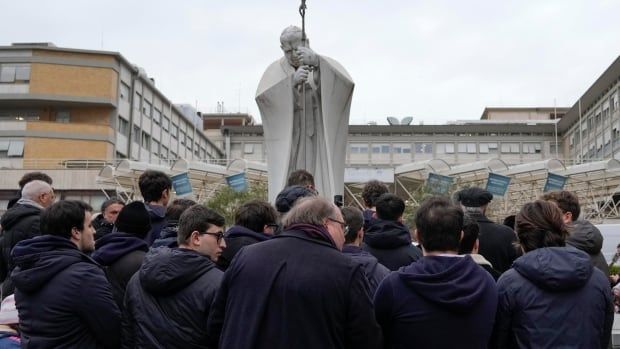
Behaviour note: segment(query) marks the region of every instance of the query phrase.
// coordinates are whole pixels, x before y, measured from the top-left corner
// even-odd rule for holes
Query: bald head
[[[54,196],[53,189],[50,184],[44,181],[40,180],[34,180],[25,184],[22,190],[21,195],[23,199],[31,200],[39,204],[44,207],[48,207],[52,204],[54,200]]]
[[[345,224],[341,213],[337,206],[325,199],[320,197],[308,197],[299,200],[287,214],[282,218],[282,224],[285,229],[295,224],[308,224],[323,227],[329,234],[336,247],[341,250],[344,244],[345,238]]]

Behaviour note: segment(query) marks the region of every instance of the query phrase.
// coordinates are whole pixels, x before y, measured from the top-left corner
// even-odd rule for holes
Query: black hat
[[[135,201],[126,205],[119,213],[115,222],[115,225],[118,231],[137,236],[143,238],[151,230],[150,218],[149,214],[143,202]]]
[[[477,187],[473,187],[464,189],[457,193],[457,199],[463,206],[468,207],[479,207],[487,204],[493,199],[493,195],[488,191],[484,189]]]
[[[281,213],[285,213],[289,211],[294,205],[296,201],[300,198],[305,197],[315,196],[316,192],[306,187],[297,185],[287,187],[281,191],[278,195],[276,199],[275,204],[277,211]]]

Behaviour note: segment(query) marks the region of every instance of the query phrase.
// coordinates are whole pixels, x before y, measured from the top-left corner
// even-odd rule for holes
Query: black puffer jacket
[[[377,261],[377,259],[369,253],[354,245],[345,245],[342,250],[343,253],[348,256],[354,261],[362,265],[363,266],[365,275],[369,281],[370,289],[370,297],[374,296],[375,291],[381,282],[391,271]]]
[[[75,244],[65,238],[49,235],[44,235],[18,243],[12,252],[16,266],[12,274],[15,285],[15,298],[20,320],[21,343],[23,348],[118,348],[120,336],[120,313],[112,297],[110,286],[100,266],[92,259],[78,250]]]
[[[206,348],[206,326],[212,301],[220,285],[223,274],[208,257],[191,250],[162,247],[151,249],[146,255],[141,268],[131,279],[127,287],[125,298],[125,313],[123,313],[123,348]]]
[[[13,283],[8,276],[9,276],[14,267],[11,255],[11,251],[18,242],[37,236],[41,235],[40,228],[40,217],[42,210],[37,207],[25,204],[16,204],[3,215],[0,221],[2,228],[1,250],[2,258],[0,269],[0,277],[4,281],[2,285],[2,299],[13,293],[14,289]]]
[[[574,222],[569,236],[566,241],[569,244],[574,247],[587,253],[590,257],[591,264],[599,269],[607,276],[609,276],[609,267],[601,251],[603,244],[603,237],[598,228],[597,228],[589,222],[584,220],[579,220]]]
[[[400,267],[408,265],[422,257],[422,251],[411,244],[411,238],[408,229],[401,223],[394,221],[390,221],[377,219],[371,221],[371,224],[364,236],[364,243],[361,248],[368,252],[378,259],[380,263],[392,271],[398,270]]]

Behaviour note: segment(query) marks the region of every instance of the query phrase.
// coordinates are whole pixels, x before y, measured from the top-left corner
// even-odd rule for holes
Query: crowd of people
[[[260,199],[246,202],[236,209],[234,225],[227,227],[223,216],[206,206],[187,199],[172,199],[172,180],[163,172],[146,170],[137,181],[144,201],[124,202],[113,198],[103,203],[98,214],[84,201],[56,200],[50,176],[39,172],[29,173],[19,182],[20,194],[0,220],[0,274],[3,301],[0,306],[0,348],[358,348],[607,348],[610,343],[614,309],[608,264],[601,253],[602,235],[591,223],[580,219],[579,198],[567,191],[550,192],[522,207],[509,225],[493,223],[486,214],[493,197],[487,190],[475,187],[463,189],[450,198],[434,196],[422,202],[411,221],[405,217],[405,202],[377,180],[367,182],[361,194],[365,208],[340,207],[318,195],[312,174],[302,170],[294,171],[273,205]]]

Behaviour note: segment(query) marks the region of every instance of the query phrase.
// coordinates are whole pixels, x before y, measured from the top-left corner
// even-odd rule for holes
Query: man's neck
[[[426,256],[451,256],[453,255],[458,256],[458,251],[453,251],[449,250],[443,251],[429,251],[423,250],[423,255]]]

